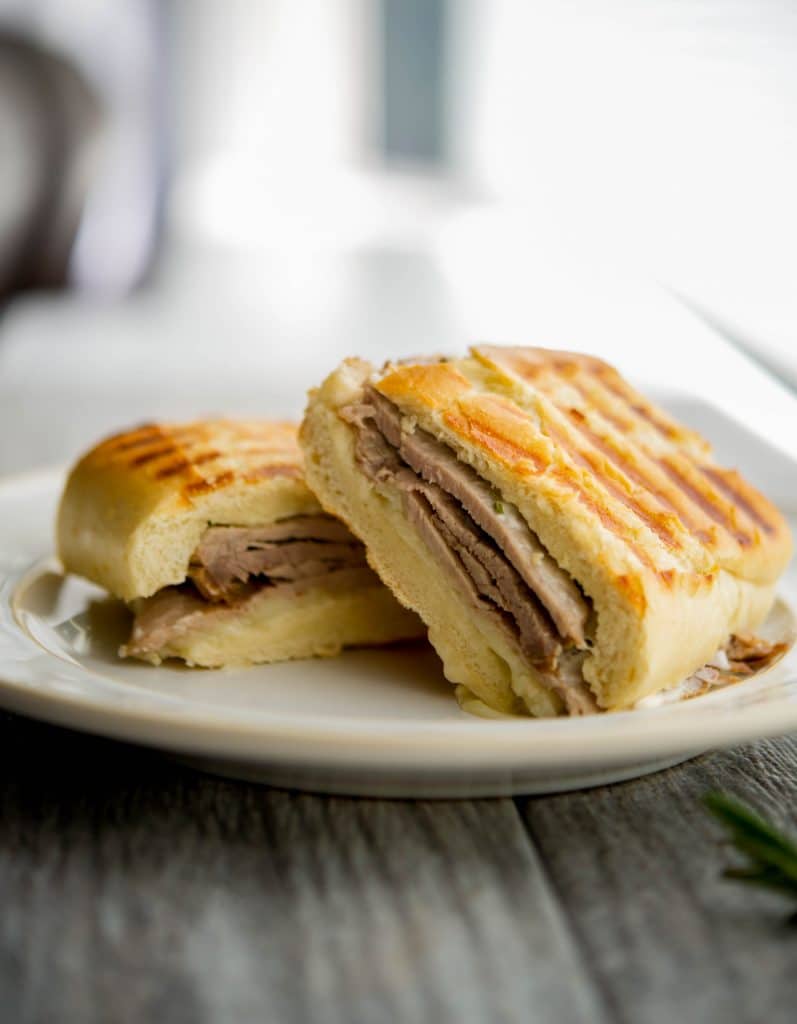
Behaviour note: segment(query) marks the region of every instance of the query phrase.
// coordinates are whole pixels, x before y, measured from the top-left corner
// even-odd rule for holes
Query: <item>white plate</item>
[[[768,672],[752,680],[678,705],[578,719],[488,721],[461,712],[428,647],[348,652],[338,659],[219,671],[150,666],[117,660],[114,651],[125,627],[124,610],[86,582],[62,576],[50,554],[53,514],[63,475],[52,470],[0,482],[0,703],[8,708],[55,723],[157,747],[214,771],[299,788],[364,795],[420,797],[497,795],[565,790],[629,778],[671,765],[709,749],[797,729],[797,653],[792,652]],[[773,472],[782,486],[784,467],[793,475],[793,464],[756,441],[767,457],[757,463],[757,475]],[[777,633],[791,628],[791,615],[781,602],[770,624]],[[792,605],[797,597],[797,578],[793,570],[784,581],[783,598]]]

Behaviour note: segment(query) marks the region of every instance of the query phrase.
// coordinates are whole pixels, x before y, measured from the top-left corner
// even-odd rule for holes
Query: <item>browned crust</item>
[[[633,389],[611,366],[594,357],[545,349],[480,346],[472,350],[471,371],[467,362],[392,366],[376,381],[378,389],[401,406],[425,408],[466,445],[518,478],[543,476],[577,499],[585,511],[622,542],[636,561],[656,575],[665,590],[695,574],[699,579],[722,567],[749,579],[776,579],[792,551],[789,529],[776,507],[737,473],[714,463],[709,444],[698,433],[680,424]],[[672,573],[672,557],[682,568]]]
[[[188,502],[235,484],[257,484],[266,479],[282,476],[298,479],[303,477],[302,455],[297,442],[297,427],[293,423],[251,420],[214,419],[183,424],[149,423],[110,437],[95,447],[84,459],[84,467],[93,470],[120,470],[144,480],[170,485],[178,499]]]

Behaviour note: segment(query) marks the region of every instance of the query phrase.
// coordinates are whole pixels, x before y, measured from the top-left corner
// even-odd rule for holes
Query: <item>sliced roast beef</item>
[[[379,585],[379,579],[366,564],[364,548],[340,521],[323,514],[290,517],[261,527],[209,526],[202,535],[192,558],[186,583],[178,587],[167,587],[136,604],[133,628],[130,640],[122,650],[125,655],[156,658],[176,639],[193,629],[207,627],[209,616],[240,615],[251,600],[298,596],[316,586],[326,590],[354,590]]]
[[[270,581],[289,581],[314,577],[346,567],[365,566],[364,548],[349,532],[343,524],[329,516],[296,516],[262,528],[247,528],[224,526],[211,526],[205,531],[193,556],[189,574],[202,596],[211,601],[228,601],[237,597],[242,586],[254,577],[265,577]]]
[[[265,526],[249,528],[221,527],[210,527],[203,536],[203,539],[214,530],[242,529],[250,534],[253,539],[268,542],[277,542],[291,540],[337,541],[351,544],[355,539],[344,523],[330,515],[320,513],[318,514],[298,515],[279,520]]]
[[[400,451],[402,443],[404,439],[400,412],[392,402],[378,392],[374,388],[368,387],[364,394],[364,407],[370,409],[370,414],[379,430],[391,446]]]
[[[502,612],[499,605],[481,590],[457,554],[449,544],[427,500],[420,491],[411,491],[406,494],[405,506],[409,520],[413,525],[433,556],[460,592],[464,594],[468,600],[492,621],[496,628],[503,632],[511,643],[517,640],[516,628],[510,616]]]
[[[450,448],[419,428],[403,430],[400,411],[387,399],[369,387],[360,402],[343,409],[344,418],[357,427],[355,454],[361,470],[374,480],[403,491],[406,514],[460,591],[518,644],[548,686],[562,696],[571,714],[596,710],[594,699],[580,674],[591,611],[590,604],[571,577],[549,556],[515,506],[503,500],[498,492]]]
[[[150,597],[137,601],[134,620],[130,641],[119,650],[122,656],[146,656],[162,650],[173,638],[184,633],[204,610],[211,606],[200,598],[195,591],[187,588],[166,587]]]
[[[575,582],[547,553],[513,504],[504,501],[492,486],[477,474],[475,470],[457,458],[453,451],[421,429],[416,429],[413,433],[402,435],[399,451],[402,458],[424,479],[441,487],[458,500],[477,524],[493,539],[548,610],[563,638],[579,646],[584,645],[590,610],[589,605]]]
[[[400,482],[401,487],[423,492],[433,515],[437,517],[438,527],[450,546],[458,555],[481,592],[496,603],[516,621],[519,631],[521,647],[535,665],[552,665],[561,649],[561,644],[555,627],[547,613],[506,558],[495,547],[456,501],[435,485],[421,481],[413,474],[407,474]],[[418,482],[414,485],[407,485],[407,476]]]
[[[594,696],[584,681],[582,668],[586,652],[572,649],[563,652],[558,660],[555,672],[549,675],[545,681],[549,688],[556,690],[562,695],[568,712],[572,715],[579,715],[595,713],[599,710]]]
[[[370,387],[358,418],[362,422],[369,405],[378,431],[412,469],[426,480],[441,487],[458,500],[477,524],[490,535],[546,607],[563,638],[580,647],[584,645],[590,610],[588,603],[571,577],[550,557],[513,504],[503,501],[497,491],[470,466],[460,460],[450,448],[419,427],[410,433],[401,431],[401,415],[394,404]],[[372,436],[375,431],[360,431],[360,437]]]
[[[751,634],[742,633],[732,635],[724,648],[729,669],[738,675],[745,675],[752,674],[771,664],[781,656],[788,648],[788,644],[769,641]]]
[[[381,431],[374,428],[369,422],[374,418],[374,407],[372,403],[364,402],[345,407],[341,412],[344,418],[358,429],[355,445],[355,456],[358,463],[369,478],[378,481],[387,481],[401,469],[402,464],[396,448],[389,443]]]
[[[475,605],[479,605],[482,594],[476,582],[466,569],[446,539],[427,499],[420,490],[407,492],[405,505],[408,518],[433,554],[457,586],[469,599]]]

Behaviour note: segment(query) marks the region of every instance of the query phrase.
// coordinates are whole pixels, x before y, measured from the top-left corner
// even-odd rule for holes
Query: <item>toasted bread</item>
[[[191,555],[208,523],[258,526],[284,517],[320,511],[318,503],[303,481],[302,455],[297,444],[294,424],[262,421],[211,420],[185,424],[148,424],[106,439],[83,457],[70,473],[58,514],[57,545],[60,558],[69,571],[85,576],[124,600],[145,597],[184,580]]]
[[[221,589],[216,603],[206,600],[187,582],[201,540],[210,527],[261,528],[323,513],[304,480],[302,458],[293,424],[262,421],[211,420],[185,424],[150,424],[108,438],[85,455],[71,471],[59,506],[56,548],[66,571],[88,578],[134,606],[139,617],[149,608],[164,609],[174,589],[187,585],[187,593],[177,592],[186,614],[165,613],[173,626],[157,644],[137,640],[139,618],[124,652],[156,662],[171,655],[199,665],[221,665],[337,653],[345,645],[389,642],[422,634],[418,619],[402,608],[367,568],[272,587],[266,578],[231,583],[232,599]]]
[[[309,483],[327,510],[341,517],[366,544],[369,560],[398,598],[424,618],[449,678],[492,708],[548,715],[562,709],[561,695],[507,637],[496,614],[485,614],[486,602],[466,601],[411,524],[399,489],[364,475],[356,425],[348,413],[371,388],[399,410],[402,439],[419,431],[441,444],[491,488],[497,503],[515,508],[544,552],[579,586],[593,613],[593,634],[581,648],[583,679],[599,709],[619,709],[675,684],[707,662],[732,634],[756,629],[772,605],[776,583],[792,552],[789,530],[779,511],[736,472],[717,465],[708,442],[639,395],[610,365],[592,357],[542,349],[477,346],[467,358],[389,365],[380,371],[359,360],[348,360],[311,395],[301,434]]]

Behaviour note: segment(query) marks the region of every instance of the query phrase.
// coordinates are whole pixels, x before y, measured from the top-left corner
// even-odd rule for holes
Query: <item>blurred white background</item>
[[[789,395],[674,296],[797,385],[797,295],[794,290],[797,158],[797,4],[775,0],[229,0],[69,0],[16,3],[0,2],[6,28],[73,61],[97,93],[104,120],[78,147],[91,170],[62,290],[13,295],[0,322],[0,403],[35,440],[41,462],[65,458],[103,431],[151,416],[178,417],[213,411],[298,415],[305,390],[345,355],[357,353],[377,359],[428,350],[459,350],[475,339],[589,349],[615,360],[645,386],[702,395],[773,436],[796,424]],[[22,173],[0,146],[0,178],[6,203]],[[0,437],[0,467],[18,468],[14,438]]]

